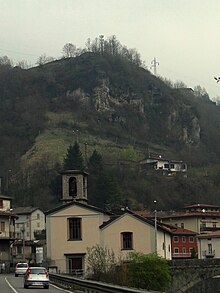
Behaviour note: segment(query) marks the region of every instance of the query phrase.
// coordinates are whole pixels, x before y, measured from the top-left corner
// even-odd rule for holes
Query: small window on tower
[[[77,195],[77,188],[76,179],[75,177],[71,177],[69,180],[69,196],[74,197],[78,196]]]

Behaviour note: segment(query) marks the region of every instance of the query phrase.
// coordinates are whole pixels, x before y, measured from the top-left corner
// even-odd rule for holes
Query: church
[[[61,198],[62,204],[57,207],[50,210],[46,213],[47,257],[49,267],[53,267],[58,273],[66,273],[76,275],[86,275],[87,265],[86,257],[88,249],[98,245],[99,246],[113,251],[116,257],[126,260],[128,253],[133,251],[147,254],[155,252],[166,259],[171,259],[171,235],[167,230],[160,226],[155,227],[155,223],[151,220],[143,217],[125,208],[119,215],[104,211],[94,206],[89,205],[87,197],[87,181],[89,174],[85,172],[77,170],[66,170],[61,173],[62,179],[62,191]]]

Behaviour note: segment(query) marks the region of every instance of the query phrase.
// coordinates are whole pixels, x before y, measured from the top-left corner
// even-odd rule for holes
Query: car
[[[16,264],[15,269],[15,277],[18,277],[20,275],[24,275],[29,267],[28,263],[22,262],[20,262]]]
[[[48,289],[49,289],[49,274],[47,269],[43,267],[29,267],[24,276],[24,288],[27,288],[31,286],[43,286],[43,288]]]

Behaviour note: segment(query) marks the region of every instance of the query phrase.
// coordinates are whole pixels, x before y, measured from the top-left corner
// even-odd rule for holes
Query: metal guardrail
[[[50,282],[67,289],[76,291],[75,290],[80,290],[78,291],[76,292],[96,293],[160,293],[162,292],[156,291],[149,291],[132,288],[129,288],[110,284],[94,281],[71,277],[69,276],[62,275],[50,273],[49,275],[50,279]]]

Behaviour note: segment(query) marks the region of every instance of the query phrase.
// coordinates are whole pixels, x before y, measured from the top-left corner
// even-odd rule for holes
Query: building
[[[164,158],[160,155],[153,155],[153,156],[149,154],[148,158],[142,159],[139,163],[139,168],[141,172],[145,172],[148,174],[156,174],[169,176],[176,175],[180,175],[186,177],[187,177],[187,165],[186,163],[182,161],[172,160],[165,158]]]
[[[70,170],[62,173],[62,198],[63,204],[51,210],[46,213],[47,249],[47,254],[49,266],[56,267],[60,273],[82,273],[87,269],[86,258],[88,248],[98,245],[104,248],[108,248],[112,250],[116,257],[125,258],[129,252],[136,251],[146,253],[158,252],[158,254],[168,259],[171,259],[171,241],[170,232],[158,226],[156,230],[153,221],[146,219],[126,209],[117,215],[104,211],[87,203],[87,173],[74,170]]]
[[[162,224],[164,228],[166,228],[170,231],[171,235],[171,244],[172,258],[173,260],[178,259],[186,259],[197,258],[198,256],[197,234],[196,232],[186,229],[174,225],[166,224],[164,225]]]
[[[30,264],[35,264],[40,265],[45,262],[47,257],[46,252],[46,239],[36,240],[26,240],[25,243],[22,239],[18,239],[13,242],[12,251],[11,249],[12,259],[12,263],[14,267],[16,263],[24,261],[29,263]]]
[[[3,268],[7,271],[9,271],[10,266],[11,262],[11,246],[13,242],[15,239],[15,223],[16,215],[13,210],[12,212],[11,205],[11,198],[7,196],[2,195],[0,190],[0,272]]]
[[[28,206],[30,207],[18,207],[13,209],[16,214],[18,217],[15,222],[15,228],[16,238],[19,239],[24,239],[25,241],[30,240],[34,240],[40,238],[37,236],[45,232],[45,215],[43,211],[40,208],[36,207]]]
[[[198,254],[200,259],[215,258],[220,258],[220,230],[217,231],[199,235],[198,238]]]
[[[161,216],[161,221],[164,223],[172,224],[179,227],[194,231],[198,234],[214,232],[220,230],[220,207],[218,206],[206,204],[194,204],[192,205],[188,205],[184,207],[183,211],[179,212],[172,212],[166,215]]]

